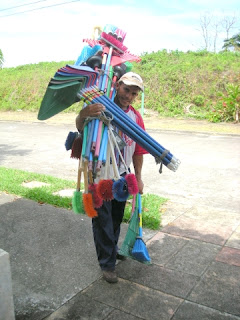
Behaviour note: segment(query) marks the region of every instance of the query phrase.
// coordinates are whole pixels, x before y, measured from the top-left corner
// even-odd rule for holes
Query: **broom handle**
[[[142,206],[141,199],[141,195],[139,192],[138,197],[138,205],[139,221],[139,237],[142,237]]]
[[[88,161],[84,161],[84,186],[85,192],[87,195],[88,191]]]
[[[78,170],[77,185],[77,190],[80,191],[81,179],[81,174],[82,170],[81,166],[82,156],[79,160]]]
[[[112,131],[113,129],[113,127],[109,126],[109,131],[112,139],[117,150],[123,164],[125,168],[127,174],[128,171],[128,168],[123,157],[118,145],[116,141],[116,139]]]
[[[107,149],[107,153],[105,165],[104,179],[108,179],[110,164],[110,147],[109,142],[108,140]]]

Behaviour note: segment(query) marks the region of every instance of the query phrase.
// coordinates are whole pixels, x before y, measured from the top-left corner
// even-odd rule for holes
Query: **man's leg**
[[[108,270],[113,271],[115,268],[116,259],[115,238],[113,224],[111,211],[112,211],[112,201],[104,201],[102,207],[98,209],[98,216],[92,220],[93,233],[96,250],[98,258],[99,264],[102,270]]]

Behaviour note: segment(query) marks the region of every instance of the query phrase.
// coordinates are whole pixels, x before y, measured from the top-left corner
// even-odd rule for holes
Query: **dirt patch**
[[[240,123],[211,123],[207,121],[202,120],[186,119],[162,118],[155,112],[150,110],[145,110],[144,119],[145,127],[148,129],[154,129],[165,130],[178,131],[201,132],[223,134],[233,134],[240,135]],[[0,119],[3,121],[10,121],[33,122],[43,122],[49,124],[56,125],[67,124],[71,124],[75,126],[76,113],[61,113],[47,120],[41,121],[37,119],[37,113],[33,112],[27,112],[19,111],[13,112],[7,111],[9,112],[0,112]]]

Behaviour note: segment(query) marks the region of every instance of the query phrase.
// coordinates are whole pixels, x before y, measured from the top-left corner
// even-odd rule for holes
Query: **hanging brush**
[[[89,158],[90,160],[88,164],[89,183],[88,190],[92,195],[93,203],[93,207],[96,208],[100,208],[102,206],[103,200],[98,196],[97,191],[97,185],[93,180],[93,164],[90,165],[90,162],[93,162],[92,152],[90,152],[90,156]]]
[[[88,165],[87,161],[84,161],[84,186],[85,192],[83,195],[83,202],[84,210],[87,216],[91,218],[97,217],[97,212],[94,208],[92,194],[88,192],[88,173],[87,168],[88,170]]]
[[[99,208],[101,207],[103,203],[103,199],[98,196],[97,189],[98,184],[94,183],[93,183],[89,185],[89,193],[90,191],[92,195],[93,203],[94,208]]]
[[[82,151],[82,148],[83,142],[81,133],[77,133],[76,137],[73,142],[71,149],[72,149],[71,154],[71,156],[69,157],[73,158],[80,159]]]
[[[65,147],[67,151],[71,149],[72,149],[73,144],[75,139],[77,138],[78,134],[78,132],[71,132],[71,130],[68,134],[68,135],[65,142]]]
[[[102,200],[109,201],[113,200],[113,192],[112,194],[113,180],[111,179],[107,179],[107,178],[109,174],[110,156],[110,153],[109,142],[106,146],[107,150],[107,155],[105,165],[104,179],[100,180],[98,184],[96,189],[98,197],[102,199]],[[104,127],[107,128],[107,127],[108,126]],[[107,140],[107,137],[106,138]]]
[[[115,178],[116,179],[113,183],[112,187],[112,191],[114,198],[118,201],[122,202],[127,200],[129,196],[128,188],[127,183],[124,177],[120,177],[119,172],[117,166],[114,150],[113,146],[112,137],[110,133],[111,128],[110,130],[109,128],[109,134],[108,138],[111,156],[113,169]]]

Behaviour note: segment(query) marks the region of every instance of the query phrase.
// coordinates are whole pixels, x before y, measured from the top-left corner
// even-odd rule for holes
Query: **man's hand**
[[[76,126],[79,131],[82,131],[85,119],[89,117],[96,117],[100,116],[102,111],[105,111],[105,106],[99,103],[97,103],[95,104],[88,105],[80,111],[76,119]]]
[[[141,175],[143,163],[143,155],[133,155],[133,163],[135,174],[137,181],[140,195],[141,194],[143,194],[143,189],[144,185],[142,180]]]

